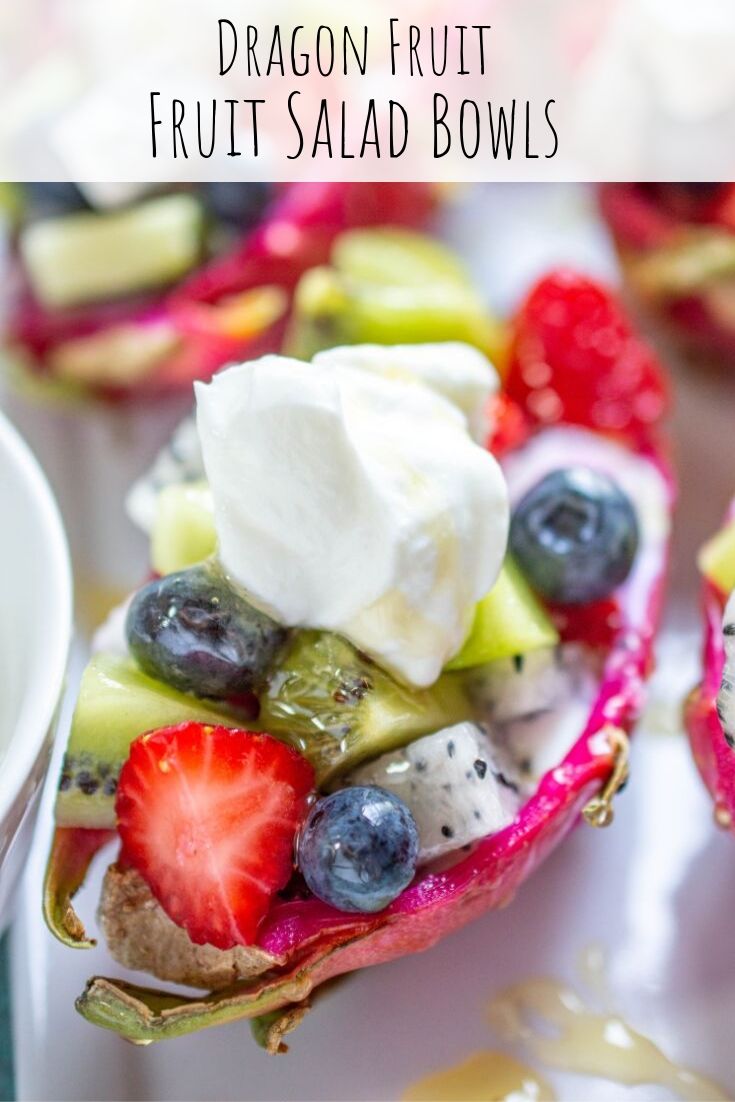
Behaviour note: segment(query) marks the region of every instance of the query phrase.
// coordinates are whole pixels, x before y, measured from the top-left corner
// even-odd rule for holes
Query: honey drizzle
[[[534,1071],[509,1055],[496,1051],[481,1051],[473,1054],[460,1064],[429,1075],[412,1085],[402,1096],[402,1102],[554,1102],[556,1096],[548,1083]]]
[[[576,1074],[598,1077],[629,1086],[657,1083],[687,1102],[726,1102],[730,1098],[717,1083],[671,1061],[654,1042],[633,1028],[618,1013],[593,1011],[572,988],[550,978],[536,978],[508,987],[492,1000],[488,1010],[491,1026],[508,1042],[520,1042],[545,1066]]]
[[[602,1009],[594,1009],[572,988],[549,977],[534,978],[508,987],[493,998],[486,1013],[493,1030],[508,1044],[521,1045],[542,1065],[568,1073],[599,1078],[629,1086],[652,1084],[663,1086],[685,1102],[728,1102],[733,1097],[714,1081],[672,1061],[653,1041],[630,1026],[610,1005],[604,951],[594,944],[583,951],[579,963],[580,975]],[[407,1089],[402,1098],[403,1102],[538,1102],[557,1098],[547,1080],[515,1058],[498,1051],[478,1051],[455,1066],[428,1075]]]

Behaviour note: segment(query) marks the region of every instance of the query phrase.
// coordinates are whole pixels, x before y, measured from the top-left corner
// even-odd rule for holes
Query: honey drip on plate
[[[538,1102],[554,1102],[556,1096],[547,1082],[534,1071],[509,1055],[495,1051],[481,1051],[472,1055],[460,1064],[427,1076],[411,1086],[402,1096],[403,1102]]]
[[[523,1047],[535,1061],[552,1070],[604,1079],[631,1087],[646,1084],[660,1085],[685,1102],[726,1102],[733,1097],[715,1082],[669,1059],[653,1041],[636,1030],[609,1006],[604,952],[594,945],[583,952],[579,970],[585,985],[593,993],[597,1006],[590,1006],[572,987],[548,977],[534,978],[508,987],[493,998],[488,1008],[488,1020],[496,1034],[509,1044]],[[556,1096],[546,1079],[516,1059],[499,1051],[480,1051],[456,1066],[431,1074],[410,1087],[402,1097],[405,1102],[523,1102],[527,1100],[554,1100]]]
[[[654,1042],[633,1028],[617,1014],[608,1009],[600,1011],[587,1004],[576,991],[564,984],[549,978],[536,978],[514,985],[504,990],[493,999],[488,1009],[490,1023],[498,1034],[509,1042],[521,1042],[534,1057],[546,1066],[571,1073],[597,1077],[629,1086],[648,1084],[660,1085],[687,1102],[726,1102],[730,1097],[718,1084],[670,1060]],[[583,975],[597,995],[604,997],[604,959],[598,950],[588,950],[582,962]]]

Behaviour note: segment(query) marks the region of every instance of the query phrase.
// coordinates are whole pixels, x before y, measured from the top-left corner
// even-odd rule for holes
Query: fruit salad
[[[699,564],[703,579],[702,600],[704,619],[703,670],[702,682],[690,693],[685,705],[685,722],[697,767],[714,801],[716,821],[723,827],[732,830],[735,822],[735,702],[733,698],[733,640],[735,625],[735,505],[731,505],[722,528],[700,551]]]
[[[48,392],[122,400],[185,391],[195,378],[207,378],[224,363],[280,347],[293,286],[304,270],[327,259],[334,235],[354,224],[423,225],[436,205],[437,191],[429,185],[297,184],[285,186],[221,182],[163,190],[124,191],[114,204],[95,187],[63,183],[28,183],[14,201],[11,214],[15,223],[11,301],[5,339],[17,380],[42,382]]]
[[[663,320],[689,351],[701,353],[713,363],[719,361],[727,368],[735,347],[735,184],[676,183],[672,184],[608,184],[601,187],[600,198],[602,211],[613,233],[630,285],[646,306]]]
[[[627,771],[628,735],[640,708],[660,609],[673,489],[658,433],[667,393],[661,370],[609,291],[572,272],[553,272],[532,289],[510,324],[501,376],[487,355],[489,324],[454,259],[428,241],[408,253],[406,241],[381,234],[346,238],[328,265],[306,275],[299,287],[288,340],[309,359],[272,355],[232,365],[196,388],[196,413],[130,496],[131,516],[151,534],[153,574],[100,628],[81,684],[58,789],[55,834],[45,889],[45,914],[53,933],[72,947],[91,944],[71,901],[96,853],[110,849],[97,918],[111,954],[125,968],[209,993],[162,992],[125,979],[93,978],[76,1005],[88,1020],[142,1044],[242,1018],[252,1019],[255,1036],[273,1053],[307,1011],[320,984],[347,972],[425,948],[485,911],[503,905],[580,817],[605,826]],[[454,302],[444,329],[438,316],[422,330],[414,310]],[[409,283],[416,295],[385,291]]]

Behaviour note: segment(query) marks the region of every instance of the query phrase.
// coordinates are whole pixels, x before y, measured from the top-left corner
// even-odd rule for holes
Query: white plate
[[[13,892],[21,876],[33,834],[34,819],[50,753],[63,688],[71,633],[72,588],[68,549],[57,506],[40,469],[23,439],[0,413],[0,515],[3,519],[0,541],[0,669],[3,683],[0,698],[0,931],[10,922]]]
[[[429,952],[355,975],[319,1004],[294,1036],[288,1057],[269,1058],[252,1043],[246,1023],[140,1050],[90,1026],[75,1014],[72,1003],[90,973],[115,970],[103,949],[76,953],[58,946],[42,927],[39,893],[49,826],[49,799],[25,883],[22,911],[13,933],[13,974],[18,1094],[23,1099],[395,1099],[413,1080],[481,1048],[498,1047],[484,1022],[483,1007],[502,986],[544,974],[579,985],[578,956],[588,945],[601,944],[608,953],[610,986],[617,1009],[675,1060],[714,1078],[735,1092],[735,949],[732,928],[735,911],[735,840],[715,830],[710,806],[677,726],[677,701],[696,679],[699,641],[693,549],[716,526],[735,483],[735,386],[681,373],[676,433],[684,471],[673,568],[673,592],[659,649],[662,669],[653,686],[649,717],[636,738],[631,785],[618,801],[616,823],[606,832],[581,826],[522,890],[511,907],[483,918]],[[450,216],[450,236],[463,244],[493,297],[507,306],[534,272],[556,260],[573,260],[602,275],[613,271],[610,251],[579,189],[502,188]],[[652,1099],[669,1097],[661,1087],[626,1088],[603,1080],[547,1073],[562,1100]],[[79,897],[80,912],[91,919],[97,894],[97,879]]]

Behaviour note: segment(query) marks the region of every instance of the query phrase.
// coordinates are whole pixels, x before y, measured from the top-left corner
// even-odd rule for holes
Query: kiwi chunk
[[[271,681],[270,689],[261,699],[261,713],[256,725],[298,748],[315,766],[319,783],[330,779],[363,760],[403,745],[420,736],[470,717],[470,707],[461,675],[444,675],[431,689],[415,690],[400,684],[342,638],[327,633],[307,632],[299,633]],[[100,829],[115,828],[114,802],[120,768],[127,757],[131,741],[147,731],[188,721],[253,726],[253,722],[227,709],[176,690],[146,675],[129,659],[100,653],[91,660],[83,676],[60,780],[55,813],[57,826]]]
[[[694,294],[706,287],[721,281],[730,281],[735,275],[735,240],[731,234],[723,233],[720,229],[690,228],[672,243],[647,254],[632,265],[631,274],[639,288],[649,296],[663,298]]]
[[[58,826],[103,829],[116,827],[114,800],[120,768],[128,755],[130,743],[145,731],[189,721],[234,724],[238,722],[232,713],[174,689],[146,675],[129,659],[99,653],[90,662],[83,675],[62,770],[54,815]]]
[[[504,339],[502,326],[491,317],[455,256],[438,243],[407,231],[375,230],[344,234],[336,241],[331,265],[312,269],[304,275],[296,288],[293,319],[287,341],[289,353],[308,360],[318,351],[338,345],[366,343],[391,344],[462,341],[476,346],[494,360],[502,358]]]
[[[434,238],[399,228],[380,228],[345,232],[338,237],[332,251],[331,262],[335,269],[343,275],[360,282],[412,287],[439,283],[456,285],[465,289],[470,286],[468,274],[458,257]]]
[[[559,641],[559,636],[548,615],[541,605],[513,560],[507,557],[498,579],[488,594],[478,603],[470,632],[458,654],[448,664],[446,669],[457,670],[482,665],[497,660],[553,646]]]
[[[44,304],[53,308],[63,308],[145,291],[168,284],[185,274],[198,262],[202,254],[204,235],[203,208],[194,196],[180,193],[152,199],[125,210],[105,213],[81,212],[33,223],[21,232],[19,246],[33,289]]]
[[[151,557],[153,569],[158,573],[164,575],[182,570],[199,563],[211,556],[216,551],[217,539],[214,524],[212,495],[206,481],[173,483],[163,488],[158,495],[156,505],[156,514],[151,535]]]
[[[261,699],[259,727],[297,747],[314,764],[318,783],[323,784],[354,767],[358,762],[404,745],[418,737],[469,718],[471,714],[461,675],[445,674],[431,688],[419,690],[402,685],[341,637],[327,633],[304,631],[297,635],[291,648],[271,681],[270,689]]]
[[[706,543],[699,552],[698,561],[699,571],[724,593],[729,594],[735,587],[735,519],[733,519]]]

